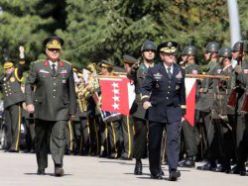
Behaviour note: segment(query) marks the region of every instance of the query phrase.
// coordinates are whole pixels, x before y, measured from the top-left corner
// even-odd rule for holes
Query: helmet
[[[217,52],[215,53],[217,53],[220,47],[219,43],[218,43],[214,41],[213,42],[209,42],[206,47],[206,52],[211,53]]]
[[[220,57],[232,58],[230,57],[232,57],[232,53],[231,48],[227,47],[224,47],[220,49],[218,53]]]
[[[189,46],[187,46],[183,49],[182,54],[183,55],[191,55],[195,56],[196,54],[196,47],[191,45]]]
[[[146,40],[143,44],[141,48],[141,52],[143,52],[147,50],[151,50],[155,52],[157,49],[156,45],[154,44],[155,43],[149,40]]]

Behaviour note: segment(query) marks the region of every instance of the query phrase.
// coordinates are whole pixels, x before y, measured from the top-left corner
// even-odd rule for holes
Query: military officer
[[[240,174],[241,176],[245,176],[246,174],[245,162],[247,161],[248,153],[247,148],[248,150],[248,145],[247,147],[248,141],[248,104],[247,106],[248,100],[247,96],[248,78],[248,69],[247,54],[248,50],[246,42],[240,41],[236,43],[235,44],[233,48],[238,48],[239,52],[237,59],[238,61],[242,60],[242,63],[236,65],[235,70],[237,74],[237,81],[236,86],[239,87],[238,95],[237,116],[236,140],[237,152],[237,167],[236,165],[233,171],[234,174]],[[243,45],[243,50],[241,50],[241,45]]]
[[[30,72],[26,82],[26,95],[27,111],[30,113],[34,113],[35,123],[35,130],[36,136],[35,143],[38,168],[37,174],[44,175],[48,164],[48,160],[49,144],[50,146],[50,151],[54,162],[55,170],[54,172],[55,176],[64,176],[63,163],[63,158],[66,142],[66,126],[68,121],[76,112],[76,100],[74,83],[72,66],[69,62],[63,61],[60,57],[63,41],[59,36],[52,36],[44,40],[45,52],[47,58],[44,60],[39,60],[31,63],[30,68]],[[32,100],[32,87],[35,86],[34,98]]]
[[[23,71],[25,62],[23,58],[19,63],[17,67],[15,67],[13,62],[9,61],[6,61],[3,66],[4,70],[4,72],[1,77],[0,80],[1,89],[3,94],[4,107],[5,111],[5,115],[7,127],[7,150],[10,152],[18,152],[19,150],[20,135],[21,129],[22,107],[21,109],[22,104],[25,100],[25,96],[21,89],[21,84],[23,75]]]
[[[177,50],[177,42],[166,42],[159,45],[158,50],[161,62],[153,67],[149,69],[141,89],[143,105],[144,109],[148,109],[149,131],[148,139],[149,155],[149,165],[152,179],[162,179],[160,160],[161,140],[163,128],[165,127],[167,131],[167,154],[169,170],[169,180],[176,181],[180,177],[180,173],[177,169],[178,159],[179,159],[180,143],[181,121],[184,114],[185,104],[185,96],[184,75],[182,69],[175,63],[176,59],[175,55]]]
[[[207,148],[205,157],[207,161],[203,166],[196,167],[198,168],[196,169],[205,170],[214,170],[216,169],[215,152],[214,148],[215,148],[213,141],[214,137],[214,126],[211,121],[211,111],[213,106],[214,98],[214,86],[213,79],[207,78],[202,81],[201,86],[199,90],[199,98],[197,102],[196,107],[197,111],[199,111],[200,118],[203,121],[205,128],[207,139]],[[208,63],[207,70],[206,74],[213,74],[213,72],[218,64],[218,58],[219,44],[220,43],[212,41],[214,42],[209,42],[206,46],[205,52],[204,55],[205,59]]]
[[[135,100],[130,111],[132,115],[134,124],[134,158],[136,159],[136,163],[134,171],[134,174],[139,175],[143,174],[142,173],[142,163],[141,159],[146,158],[147,154],[147,121],[145,116],[146,112],[143,107],[140,94],[141,94],[140,88],[145,78],[147,72],[150,67],[154,66],[154,62],[156,50],[157,48],[153,41],[147,40],[143,43],[143,44],[141,48],[142,57],[141,61],[132,65],[130,72],[127,75],[128,78],[132,80],[135,86],[136,99]]]
[[[185,119],[182,124],[183,140],[184,140],[186,155],[187,153],[187,158],[179,163],[179,166],[186,167],[194,167],[195,163],[195,159],[198,151],[197,150],[197,129],[195,124],[195,126],[191,126]],[[185,57],[184,68],[185,74],[198,74],[200,70],[199,66],[196,63],[196,47],[192,45],[188,46],[186,46],[183,50],[183,55],[187,57]]]

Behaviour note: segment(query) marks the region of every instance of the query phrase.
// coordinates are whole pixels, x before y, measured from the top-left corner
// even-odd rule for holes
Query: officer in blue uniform
[[[177,169],[178,159],[179,159],[180,143],[181,122],[185,106],[185,96],[184,75],[182,69],[176,63],[177,42],[166,42],[159,45],[158,50],[161,62],[149,69],[141,89],[143,106],[148,111],[147,114],[149,125],[148,145],[149,151],[149,165],[152,179],[162,179],[161,167],[160,162],[161,141],[163,128],[165,127],[167,131],[167,152],[169,171],[169,181],[176,181],[179,176],[180,178],[180,173]]]

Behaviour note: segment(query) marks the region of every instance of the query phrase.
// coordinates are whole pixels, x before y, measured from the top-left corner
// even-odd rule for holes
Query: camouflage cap
[[[233,46],[232,51],[232,52],[236,52],[240,50],[242,45],[243,43],[244,45],[243,46],[244,48],[242,49],[246,52],[248,52],[247,42],[241,41],[236,42]]]

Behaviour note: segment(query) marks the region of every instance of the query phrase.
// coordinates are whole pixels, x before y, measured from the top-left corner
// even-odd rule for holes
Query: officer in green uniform
[[[207,150],[206,155],[207,163],[202,166],[197,167],[197,169],[204,170],[215,170],[216,166],[215,157],[214,146],[210,146],[210,143],[214,145],[213,141],[214,137],[214,127],[211,121],[211,111],[213,106],[214,96],[214,89],[213,91],[214,86],[213,79],[207,78],[202,81],[201,87],[199,90],[200,96],[199,94],[199,99],[196,105],[196,109],[199,111],[200,115],[200,119],[202,119],[204,124],[206,133],[208,146],[206,152]],[[209,74],[213,74],[213,72],[218,64],[218,59],[219,43],[215,42],[209,42],[206,47],[206,50],[204,54],[205,60],[208,61],[207,72],[205,73]]]
[[[185,119],[182,123],[183,141],[184,139],[185,149],[187,157],[186,159],[179,162],[179,166],[184,167],[194,167],[195,163],[195,159],[198,151],[197,148],[197,129],[195,124],[195,126],[191,126]],[[185,57],[184,67],[185,74],[198,74],[200,70],[199,66],[196,63],[196,47],[191,45],[190,46],[186,46],[183,50],[183,54]]]
[[[14,63],[10,61],[6,61],[4,64],[4,72],[0,79],[1,90],[3,94],[4,107],[5,111],[5,116],[7,127],[7,150],[10,152],[18,152],[19,150],[19,146],[21,127],[22,110],[21,105],[23,104],[21,103],[25,101],[25,96],[21,89],[21,84],[23,73],[23,69],[25,62],[24,60],[21,60],[16,68],[15,66],[14,68]]]
[[[238,64],[235,68],[235,72],[237,73],[237,81],[236,86],[239,87],[238,95],[237,116],[236,142],[237,148],[237,166],[233,169],[233,173],[236,174],[240,174],[241,176],[245,176],[246,174],[245,162],[247,161],[248,153],[247,148],[248,150],[248,117],[247,104],[248,100],[247,96],[248,84],[248,69],[247,54],[248,50],[247,45],[248,44],[244,43],[243,51],[239,51],[244,54],[238,57],[242,57],[242,64]],[[241,48],[242,43],[244,42],[240,41],[236,43],[235,44],[233,48]]]
[[[141,94],[140,89],[147,73],[148,69],[149,68],[153,66],[154,66],[154,61],[155,55],[157,48],[153,42],[149,40],[146,40],[141,47],[142,59],[139,63],[135,63],[132,67],[130,71],[127,75],[129,79],[133,80],[135,87],[136,98],[134,103],[133,104],[131,109],[131,113],[133,118],[135,134],[134,132],[134,158],[136,159],[136,163],[135,167],[134,174],[139,175],[143,174],[142,173],[142,163],[141,159],[146,157],[147,155],[147,126],[148,122],[146,118],[146,112],[143,107],[141,99]]]
[[[27,111],[30,113],[34,113],[36,138],[35,140],[36,154],[38,166],[37,174],[43,175],[48,165],[48,159],[49,145],[55,168],[55,176],[64,176],[63,163],[63,158],[66,142],[66,126],[68,121],[76,112],[76,100],[74,83],[72,66],[70,63],[60,59],[60,57],[63,41],[59,36],[53,36],[44,40],[45,51],[47,59],[43,60],[39,60],[31,63],[30,68],[30,72],[26,82],[26,95]],[[32,87],[35,86],[35,92],[32,100]]]

